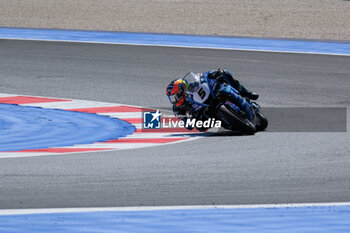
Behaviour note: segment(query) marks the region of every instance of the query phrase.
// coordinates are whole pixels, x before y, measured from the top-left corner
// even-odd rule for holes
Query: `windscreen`
[[[191,92],[195,92],[199,85],[199,81],[198,74],[191,72],[187,74],[186,74],[183,79],[187,81],[188,85],[188,91]]]

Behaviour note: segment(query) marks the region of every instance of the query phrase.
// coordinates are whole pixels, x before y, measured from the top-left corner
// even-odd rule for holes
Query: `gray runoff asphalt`
[[[27,208],[164,205],[241,204],[350,201],[350,133],[275,133],[266,131],[252,136],[215,136],[190,142],[142,149],[108,152],[72,154],[68,155],[4,159],[0,159],[0,208]],[[168,82],[190,71],[203,71],[213,68],[221,67],[231,70],[247,87],[261,94],[259,103],[264,107],[318,107],[331,106],[350,107],[350,57],[317,55],[272,53],[156,47],[24,41],[0,40],[0,93],[10,93],[102,101],[138,105],[170,110],[164,87]]]

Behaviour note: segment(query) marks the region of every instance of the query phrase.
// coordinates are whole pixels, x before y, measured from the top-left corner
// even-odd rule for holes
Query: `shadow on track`
[[[233,131],[221,129],[217,130],[219,131],[213,132],[195,133],[191,133],[175,134],[171,135],[175,137],[177,136],[181,136],[196,137],[210,137],[227,136],[246,136],[246,135],[238,131]]]

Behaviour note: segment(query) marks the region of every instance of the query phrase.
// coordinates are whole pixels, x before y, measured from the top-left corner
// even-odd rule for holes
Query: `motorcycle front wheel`
[[[243,118],[238,114],[229,108],[224,105],[221,105],[217,110],[217,112],[221,120],[225,122],[227,124],[229,124],[231,130],[238,130],[245,134],[252,135],[256,132],[256,129],[253,123],[251,123],[248,119],[244,118]]]
[[[262,131],[266,129],[268,125],[268,121],[266,117],[259,112],[258,113],[257,111],[256,116],[259,120],[259,122],[257,126],[256,125],[256,130],[258,131]]]

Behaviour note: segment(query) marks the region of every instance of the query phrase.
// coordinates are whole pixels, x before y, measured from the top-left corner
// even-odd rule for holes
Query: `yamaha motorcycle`
[[[268,120],[264,117],[260,111],[260,107],[257,103],[245,98],[240,95],[238,91],[227,83],[214,79],[210,79],[204,74],[198,74],[191,72],[186,74],[183,79],[187,82],[188,86],[186,94],[189,97],[185,99],[190,102],[194,111],[200,114],[200,118],[203,120],[214,118],[220,120],[223,128],[235,131],[241,131],[242,133],[251,135],[258,131],[264,130],[268,124]]]

